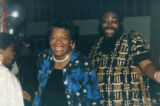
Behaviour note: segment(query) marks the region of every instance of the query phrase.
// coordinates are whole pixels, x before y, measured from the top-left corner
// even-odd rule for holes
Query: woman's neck
[[[62,62],[55,62],[55,64],[54,68],[57,69],[61,69],[65,67],[68,63],[70,59],[70,56],[66,61]]]
[[[53,54],[53,59],[55,63],[55,67],[53,68],[58,69],[62,69],[63,68],[69,63],[71,55],[72,55],[72,51],[71,53],[68,53],[62,60],[58,60],[57,62],[57,60],[54,56]]]

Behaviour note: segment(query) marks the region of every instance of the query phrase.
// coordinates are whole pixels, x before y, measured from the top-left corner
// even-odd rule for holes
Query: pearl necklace
[[[67,54],[65,58],[61,60],[57,60],[54,56],[53,54],[53,60],[56,62],[60,63],[65,61],[69,58],[69,54],[68,56]]]

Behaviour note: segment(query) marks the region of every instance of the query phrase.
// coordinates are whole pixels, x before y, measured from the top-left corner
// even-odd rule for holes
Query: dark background
[[[104,8],[115,8],[119,10],[120,10],[124,17],[148,16],[151,16],[151,0],[8,0],[9,5],[13,3],[19,3],[25,8],[26,14],[25,19],[23,22],[16,26],[16,35],[19,40],[23,39],[23,37],[27,37],[28,38],[34,42],[36,54],[40,51],[45,50],[43,49],[49,48],[47,40],[47,36],[27,36],[26,31],[25,33],[26,24],[32,22],[48,22],[55,19],[56,18],[61,18],[63,17],[68,18],[74,20],[83,20],[98,19],[101,13]],[[98,37],[99,36],[98,34],[92,35],[86,35],[80,36],[82,35],[77,34],[77,42],[76,48],[86,55],[87,56],[94,42]],[[159,87],[160,85],[155,82],[152,80],[150,80],[151,92],[151,96],[157,99],[157,101],[160,97]],[[22,33],[22,35],[19,34]]]

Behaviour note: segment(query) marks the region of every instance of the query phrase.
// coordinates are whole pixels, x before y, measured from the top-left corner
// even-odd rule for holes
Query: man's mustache
[[[116,31],[116,28],[112,27],[106,27],[102,29],[104,30],[111,29],[115,31]]]

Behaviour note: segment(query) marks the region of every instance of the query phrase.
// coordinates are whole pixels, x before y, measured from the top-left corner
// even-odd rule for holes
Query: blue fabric
[[[101,95],[99,91],[99,87],[97,81],[95,72],[92,66],[87,57],[84,56],[77,51],[73,51],[69,63],[62,69],[63,71],[63,79],[65,88],[65,92],[68,103],[69,106],[77,106],[81,104],[83,106],[89,106],[94,105],[98,106],[102,104],[100,103],[101,99]],[[35,99],[33,105],[36,106],[41,106],[41,99],[40,97],[47,82],[49,76],[52,71],[53,73],[54,67],[54,63],[52,58],[53,54],[53,52],[49,49],[50,50],[46,50],[39,55],[38,64],[38,68],[39,72],[38,74],[39,86],[36,96],[35,94]]]

